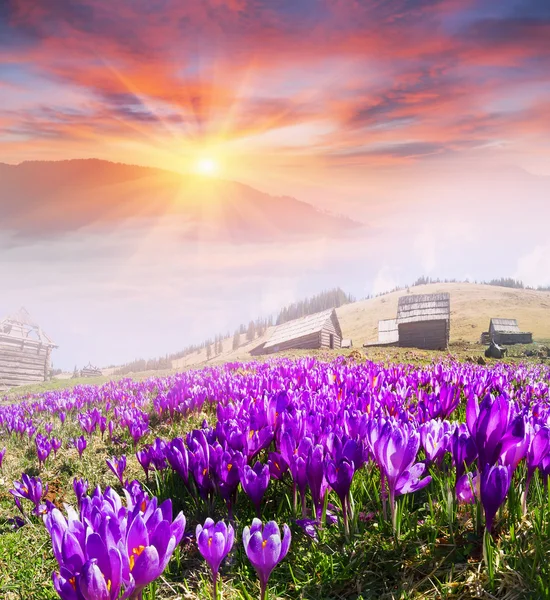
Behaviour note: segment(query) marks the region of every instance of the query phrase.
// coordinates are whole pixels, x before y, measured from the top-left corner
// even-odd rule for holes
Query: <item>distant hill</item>
[[[109,228],[123,224],[143,226],[153,220],[167,222],[180,233],[183,239],[194,239],[238,242],[284,240],[290,238],[340,236],[362,226],[350,219],[321,212],[312,205],[287,196],[275,197],[240,183],[213,178],[179,174],[164,170],[89,159],[83,160],[25,162],[15,166],[0,163],[0,209],[2,216],[0,227],[25,235],[53,235],[77,230],[84,227]]]
[[[533,332],[534,341],[550,341],[550,292],[509,288],[483,284],[451,283],[439,283],[409,287],[411,294],[425,294],[449,292],[451,299],[451,343],[460,341],[477,342],[482,332],[488,330],[490,317],[517,318],[521,330]],[[382,295],[378,297],[346,304],[336,309],[344,338],[351,338],[355,347],[361,347],[363,343],[378,341],[378,320],[396,318],[398,298],[407,294],[407,289]],[[250,350],[269,338],[273,328],[268,328],[264,336],[257,338],[252,342],[246,342],[245,335],[241,336],[242,346],[235,351],[231,350],[231,339],[224,340],[225,351],[211,362],[251,360]],[[205,350],[171,362],[174,369],[182,368],[187,366],[203,364],[206,360]]]

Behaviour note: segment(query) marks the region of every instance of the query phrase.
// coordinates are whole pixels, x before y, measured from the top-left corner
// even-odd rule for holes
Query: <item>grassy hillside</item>
[[[474,343],[478,341],[482,332],[488,330],[490,317],[517,318],[521,330],[533,332],[535,341],[550,341],[550,292],[516,289],[477,284],[444,283],[410,287],[410,294],[424,294],[449,292],[451,296],[451,343],[461,342]],[[378,320],[396,317],[398,298],[408,292],[404,290],[374,298],[360,301],[342,306],[337,311],[344,337],[352,339],[355,347],[361,347],[363,343],[378,341]],[[273,328],[269,328],[264,336],[249,343],[241,336],[242,345],[236,351],[232,351],[232,338],[224,339],[224,353],[210,360],[214,362],[250,359],[250,350],[268,338]],[[173,368],[178,369],[200,364],[206,362],[206,351],[173,361]]]

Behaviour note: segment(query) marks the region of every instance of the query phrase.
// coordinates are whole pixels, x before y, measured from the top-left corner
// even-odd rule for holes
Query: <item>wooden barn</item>
[[[378,324],[378,344],[391,345],[397,345],[399,339],[398,328],[396,319],[387,319],[385,320],[380,320]]]
[[[516,319],[500,318],[493,318],[490,320],[489,331],[482,334],[482,341],[488,343],[492,340],[497,344],[501,345],[526,344],[532,343],[532,333],[520,331],[518,323]]]
[[[0,320],[0,391],[4,391],[13,387],[46,381],[49,377],[51,362],[51,351],[57,347],[52,341],[31,318],[29,314],[23,307],[17,313]]]
[[[426,349],[444,349],[448,346],[450,334],[450,296],[447,292],[438,294],[410,295],[400,297],[398,303],[397,321],[399,346]]]
[[[268,354],[293,349],[341,348],[342,333],[335,309],[330,309],[325,311],[284,323],[276,327],[267,341],[263,346],[253,349],[258,354]]]

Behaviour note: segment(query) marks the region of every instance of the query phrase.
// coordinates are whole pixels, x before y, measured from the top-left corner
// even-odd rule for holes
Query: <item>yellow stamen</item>
[[[69,579],[69,582],[75,591],[76,591],[76,579],[77,578],[73,577]]]
[[[231,463],[227,465],[227,470],[230,471],[232,469],[233,465]]]
[[[146,508],[146,500],[143,500],[140,506],[140,508],[141,512],[145,512]]]
[[[132,571],[135,565],[135,561],[136,557],[139,557],[143,551],[144,551],[145,547],[144,545],[140,545],[137,547],[133,548],[131,556],[129,557],[129,561],[130,571]]]
[[[263,547],[264,549],[267,544],[267,540],[263,540],[262,543],[262,549]]]
[[[212,539],[214,538],[210,537],[208,539],[208,545],[209,547],[212,543]]]
[[[249,439],[251,439],[252,438],[254,434],[254,430],[250,430],[249,435]]]

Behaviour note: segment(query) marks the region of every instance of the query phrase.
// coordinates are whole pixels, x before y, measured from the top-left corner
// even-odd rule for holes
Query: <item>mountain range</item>
[[[196,175],[184,175],[160,169],[117,163],[95,159],[61,161],[30,161],[16,165],[0,164],[0,209],[2,213],[0,228],[13,232],[20,236],[40,236],[57,235],[86,228],[114,228],[123,225],[147,226],[156,221],[168,222],[185,239],[197,238],[236,242],[254,242],[316,237],[340,237],[362,225],[346,217],[322,212],[312,205],[288,196],[273,196],[238,182]]]

